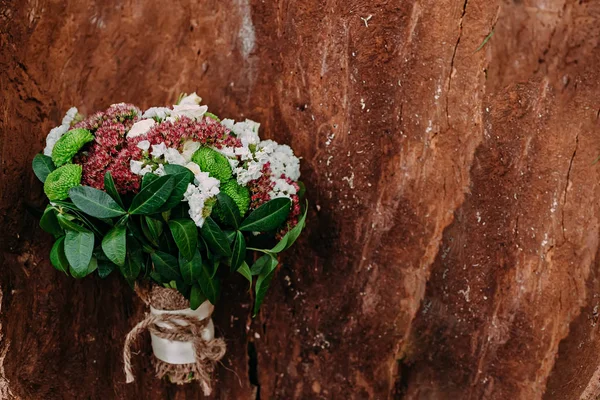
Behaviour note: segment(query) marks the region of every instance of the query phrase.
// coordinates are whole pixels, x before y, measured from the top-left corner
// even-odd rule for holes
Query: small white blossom
[[[157,145],[152,145],[152,153],[151,151],[152,156],[157,158],[160,157],[166,152],[167,148],[164,142],[162,142]]]
[[[185,116],[192,119],[201,119],[204,114],[208,111],[208,106],[200,106],[196,104],[185,104],[183,105],[174,105],[172,114],[170,118]]]
[[[188,169],[195,175],[200,174],[201,172],[199,165],[193,162],[189,162],[184,166]]]
[[[254,121],[247,119],[243,122],[239,122],[235,123],[232,119],[226,119],[221,122],[221,124],[233,132],[241,141],[243,146],[247,147],[251,145],[259,145],[260,139],[258,133],[259,128],[260,124]]]
[[[164,107],[153,107],[148,109],[143,113],[142,118],[145,119],[158,118],[162,120],[171,115],[172,110],[170,108]]]
[[[159,164],[156,170],[153,171],[153,173],[159,176],[163,176],[166,175],[166,170],[165,172],[164,166],[163,164]]]
[[[138,148],[145,151],[149,150],[150,144],[151,143],[147,140],[141,140],[137,145]]]
[[[201,192],[207,196],[207,198],[213,197],[217,195],[220,191],[219,186],[220,188],[220,181],[217,179],[209,176],[208,172],[203,172],[195,175],[195,180],[196,185],[200,188]]]
[[[288,183],[285,179],[277,178],[272,178],[271,180],[274,184],[273,188],[269,194],[271,199],[280,197],[284,197],[291,198],[291,195],[297,194],[296,188],[292,185]]]
[[[174,148],[167,148],[164,154],[164,158],[167,163],[172,164],[180,165],[182,166],[186,164],[186,161],[184,157]]]
[[[143,162],[135,160],[131,160],[130,162],[130,166],[131,172],[137,175],[139,175],[142,168],[144,164]]]
[[[252,161],[248,163],[246,168],[241,167],[235,168],[234,172],[236,176],[236,179],[239,184],[243,186],[247,185],[251,181],[260,178],[262,174],[262,170],[263,164],[260,162]]]
[[[186,161],[186,162],[190,162],[193,155],[201,146],[200,142],[196,142],[191,140],[187,140],[184,144],[183,146],[182,155]]]
[[[134,124],[129,131],[126,136],[128,138],[133,138],[142,135],[146,134],[156,123],[153,119],[146,119],[138,121]]]
[[[195,92],[182,98],[180,102],[179,101],[179,105],[199,105],[202,100],[201,96],[200,98]]]
[[[47,156],[51,156],[53,148],[56,143],[66,132],[70,130],[71,124],[77,114],[77,108],[73,107],[67,111],[61,122],[61,125],[52,129],[49,133],[46,138],[46,146],[43,153]]]

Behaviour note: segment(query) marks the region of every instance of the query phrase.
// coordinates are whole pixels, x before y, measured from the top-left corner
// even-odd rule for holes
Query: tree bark
[[[52,239],[40,229],[32,210],[44,207],[42,186],[31,172],[31,158],[43,148],[45,136],[72,104],[87,114],[124,100],[143,107],[172,103],[179,93],[196,91],[216,115],[260,120],[262,135],[291,145],[302,160],[302,172],[310,203],[307,229],[297,244],[285,257],[259,316],[251,320],[251,299],[242,277],[229,283],[215,312],[217,334],[227,341],[228,351],[217,371],[214,399],[594,399],[600,396],[600,362],[599,165],[593,163],[600,154],[600,2],[551,0],[275,1],[245,0],[123,0],[108,2],[89,0],[0,1],[0,157],[1,161],[0,204],[1,303],[0,398],[41,399],[194,399],[202,396],[198,385],[173,386],[153,378],[149,340],[144,338],[134,359],[136,382],[125,385],[121,359],[124,336],[145,313],[144,305],[118,276],[73,280],[54,270],[47,259]]]

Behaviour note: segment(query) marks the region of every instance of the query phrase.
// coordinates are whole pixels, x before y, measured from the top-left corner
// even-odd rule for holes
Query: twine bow
[[[190,373],[199,381],[205,396],[211,395],[211,375],[214,369],[214,364],[222,358],[226,351],[226,343],[221,339],[214,339],[207,341],[202,338],[202,332],[208,324],[209,318],[200,319],[180,314],[165,314],[155,315],[149,314],[144,320],[140,322],[130,331],[126,337],[123,354],[124,368],[127,384],[134,381],[131,363],[131,346],[137,337],[146,330],[159,337],[173,341],[192,342],[195,353],[195,364],[189,364],[175,365],[156,359],[155,364],[156,374],[159,379],[168,374],[173,383],[182,384],[188,382]],[[159,323],[165,325],[160,327]]]

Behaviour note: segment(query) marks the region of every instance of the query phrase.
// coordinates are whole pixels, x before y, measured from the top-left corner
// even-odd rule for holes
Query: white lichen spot
[[[369,15],[366,17],[360,17],[360,18],[364,23],[367,28],[368,26],[368,21],[371,20],[372,16],[373,15]]]
[[[343,180],[347,181],[350,188],[353,189],[354,189],[354,172],[352,172],[350,176],[343,177],[342,180]]]

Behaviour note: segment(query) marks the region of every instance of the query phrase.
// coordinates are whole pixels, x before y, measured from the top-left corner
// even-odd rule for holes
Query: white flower
[[[159,164],[157,169],[153,171],[153,173],[159,176],[162,176],[166,175],[166,170],[165,172],[164,166],[163,164]]]
[[[184,194],[183,200],[188,202],[189,208],[189,212],[190,217],[198,227],[202,227],[204,221],[203,214],[205,199],[205,197],[200,193],[200,189],[196,186],[192,184],[188,184],[188,188]]]
[[[61,125],[52,129],[47,136],[46,141],[46,146],[43,153],[47,156],[51,156],[53,148],[56,143],[66,132],[70,130],[70,126],[72,122],[77,114],[77,108],[73,107],[67,111],[61,122]]]
[[[180,165],[182,166],[186,164],[186,161],[184,157],[174,148],[167,148],[164,154],[164,158],[167,163],[172,164]]]
[[[46,139],[46,146],[44,150],[44,155],[51,156],[54,146],[59,139],[68,131],[68,127],[66,125],[62,125],[52,129],[49,133]]]
[[[130,166],[131,172],[137,175],[139,175],[142,168],[144,164],[143,162],[135,160],[131,160],[130,162]]]
[[[208,172],[201,172],[195,175],[195,182],[200,189],[203,194],[209,198],[217,195],[220,191],[219,187],[221,182],[217,179],[209,176]]]
[[[144,119],[135,123],[131,128],[127,134],[125,138],[133,138],[147,133],[156,123],[153,119]]]
[[[63,118],[62,121],[61,125],[65,125],[70,126],[72,122],[76,116],[78,111],[76,107],[73,107],[69,109]]]
[[[171,115],[172,110],[170,108],[164,107],[152,107],[148,109],[143,113],[142,118],[146,119],[153,118],[158,118],[162,120]]]
[[[239,167],[234,170],[238,184],[245,186],[249,182],[256,179],[260,178],[262,174],[262,170],[263,164],[255,161],[248,162],[247,168]]]
[[[193,141],[189,140],[184,143],[182,153],[181,153],[184,158],[187,162],[191,161],[191,159],[194,153],[201,147],[200,143]]]
[[[145,164],[141,161],[131,160],[130,163],[130,168],[132,172],[133,173],[137,175],[143,176],[147,173],[152,172],[152,166],[149,165],[143,166]]]
[[[200,98],[195,92],[182,98],[180,102],[179,101],[179,105],[199,105],[202,100],[201,96]]]
[[[200,119],[208,110],[208,106],[200,106],[196,104],[185,104],[181,105],[174,105],[172,115],[170,118],[177,117],[185,116],[192,119]]]
[[[280,197],[284,197],[291,198],[291,195],[297,194],[296,188],[288,183],[285,179],[275,178],[270,179],[274,184],[273,188],[269,194],[271,199]]]
[[[157,158],[162,156],[166,151],[167,150],[166,146],[164,142],[159,143],[161,144],[156,145],[152,145],[152,153],[151,151],[152,156]]]
[[[243,122],[239,122],[235,123],[232,119],[225,119],[220,123],[224,126],[235,133],[235,134],[242,142],[243,146],[247,147],[251,145],[255,145],[259,144],[260,140],[258,133],[258,131],[260,124],[248,119]]]
[[[147,151],[148,150],[150,146],[150,142],[147,140],[141,140],[137,145],[137,147],[145,151]]]
[[[195,175],[200,174],[201,172],[199,165],[193,162],[189,162],[184,166],[188,169]]]

